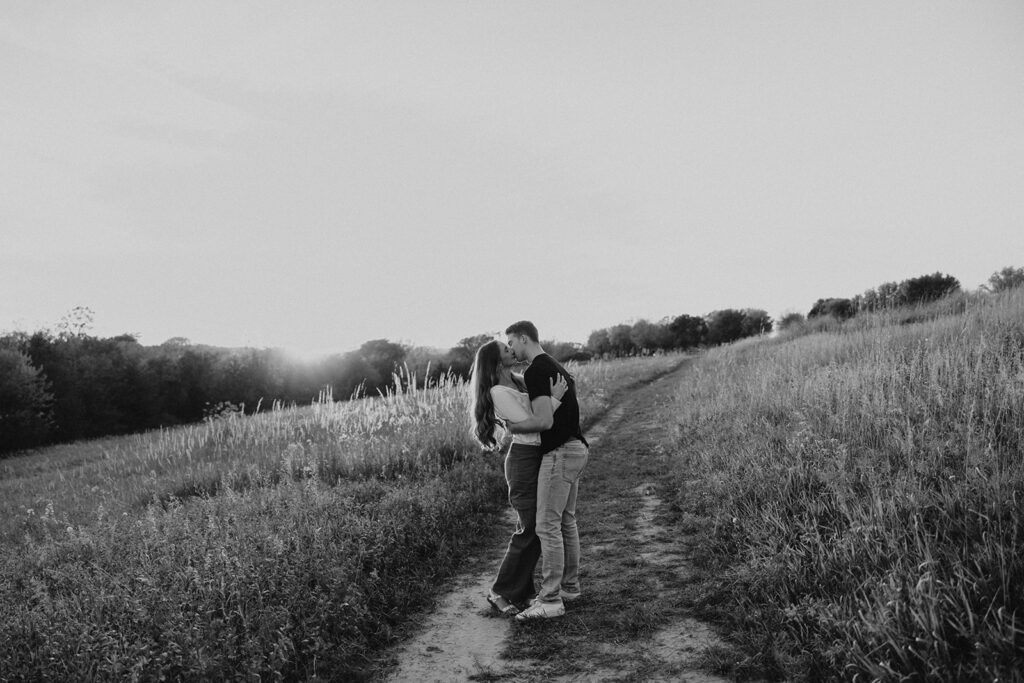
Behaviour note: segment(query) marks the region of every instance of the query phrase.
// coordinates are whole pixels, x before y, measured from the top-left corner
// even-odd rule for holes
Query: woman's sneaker
[[[543,602],[536,600],[528,607],[515,616],[516,621],[524,621],[559,617],[565,615],[565,609],[562,602]]]
[[[559,593],[559,597],[565,602],[571,602],[577,599],[581,596],[581,591],[572,592],[560,589]]]
[[[518,608],[503,597],[491,591],[487,596],[487,600],[494,609],[504,616],[513,616],[520,612]]]

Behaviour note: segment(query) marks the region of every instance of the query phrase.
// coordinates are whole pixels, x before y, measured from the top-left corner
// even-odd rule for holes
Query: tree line
[[[103,339],[90,334],[93,312],[78,306],[51,329],[9,333],[0,338],[0,455],[52,443],[122,434],[199,421],[226,412],[253,412],[277,400],[286,405],[306,405],[322,396],[341,400],[388,391],[396,382],[435,381],[444,374],[468,378],[477,348],[494,337],[493,333],[466,337],[447,350],[398,344],[385,339],[368,340],[356,350],[303,362],[278,349],[231,349],[195,344],[184,338],[172,338],[157,346],[143,346],[132,333]],[[702,317],[680,316],[661,324],[642,321],[593,333],[589,345],[551,340],[541,341],[546,351],[561,361],[625,355],[719,343],[771,330],[771,320],[764,311],[725,311]]]
[[[806,315],[791,313],[783,316],[779,323],[779,329],[786,329],[812,319],[829,317],[841,320],[847,320],[861,313],[892,309],[928,303],[962,291],[959,280],[950,275],[937,272],[906,279],[899,282],[886,282],[849,298],[839,297],[821,298],[816,301]],[[993,273],[980,289],[994,293],[1005,291],[1024,285],[1024,269],[1007,266]]]
[[[593,331],[590,335],[585,348],[588,353],[600,356],[615,356],[638,355],[660,351],[683,350],[728,343],[748,337],[773,332],[773,320],[763,309],[718,309],[702,317],[685,314],[674,317],[667,317],[656,323],[642,319],[633,323],[624,323]]]
[[[312,361],[300,361],[277,349],[230,349],[194,344],[183,338],[173,338],[157,346],[143,346],[132,333],[104,339],[89,335],[93,312],[79,306],[51,329],[0,335],[0,455],[51,443],[128,433],[198,421],[229,411],[253,412],[270,402],[305,405],[322,395],[344,400],[357,395],[374,395],[414,376],[420,382],[437,380],[443,373],[468,378],[476,349],[495,335],[483,334],[467,337],[447,350],[411,346],[380,339],[367,341],[358,349]],[[544,348],[560,361],[633,355],[713,346],[772,332],[775,323],[763,309],[720,309],[703,316],[681,315],[656,322],[641,320],[592,331],[586,344],[542,340]],[[806,317],[831,316],[846,319],[860,312],[930,301],[960,290],[960,283],[951,276],[938,273],[884,284],[851,298],[818,299]],[[1007,267],[993,274],[984,288],[996,292],[1024,284],[1024,269]],[[799,313],[782,317],[779,329],[805,320]]]
[[[385,339],[368,340],[355,350],[308,362],[296,359],[279,349],[231,349],[195,344],[184,338],[172,338],[157,346],[142,346],[132,333],[104,339],[89,334],[93,312],[79,306],[52,329],[0,335],[0,455],[52,443],[128,433],[199,421],[228,412],[254,412],[278,401],[286,405],[301,405],[328,398],[342,400],[389,391],[398,383],[437,381],[444,373],[467,379],[477,348],[495,335],[481,334],[465,338],[448,350],[398,344]],[[587,357],[581,345],[545,340],[545,349],[561,360]]]

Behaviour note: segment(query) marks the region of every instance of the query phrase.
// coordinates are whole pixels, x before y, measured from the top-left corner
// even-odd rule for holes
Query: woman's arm
[[[563,375],[559,374],[550,379],[551,396],[539,396],[531,402],[532,413],[526,419],[508,422],[507,427],[512,434],[528,433],[536,433],[550,429],[553,423],[553,413],[561,404],[561,399],[568,390],[568,385]]]
[[[533,411],[527,419],[521,421],[511,422],[507,425],[510,432],[514,434],[529,433],[536,433],[550,429],[553,423],[553,409],[551,405],[551,397],[545,396],[535,398],[531,406]],[[541,402],[546,402],[547,406],[546,409]]]

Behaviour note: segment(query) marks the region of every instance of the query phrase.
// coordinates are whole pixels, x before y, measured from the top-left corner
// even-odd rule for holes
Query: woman
[[[517,514],[516,526],[487,599],[490,604],[503,615],[510,616],[519,613],[516,604],[527,603],[535,594],[533,575],[541,550],[540,542],[535,533],[538,470],[541,463],[539,433],[513,434],[511,446],[505,457],[504,466],[509,492],[509,502]],[[507,431],[510,423],[528,427],[535,418],[532,412],[531,403],[521,376],[513,374],[511,369],[517,363],[509,346],[497,339],[483,344],[477,351],[471,377],[473,431],[475,438],[488,450],[496,450],[499,446],[496,433],[500,426]],[[558,380],[551,379],[552,409],[556,410],[568,387],[566,379],[559,375]]]

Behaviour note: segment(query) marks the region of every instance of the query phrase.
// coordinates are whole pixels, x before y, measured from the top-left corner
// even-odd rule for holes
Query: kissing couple
[[[499,449],[499,431],[513,436],[503,462],[510,504],[517,514],[516,524],[487,598],[494,610],[522,621],[558,617],[565,614],[564,603],[579,598],[580,546],[576,515],[579,480],[589,458],[589,447],[582,434],[575,382],[570,372],[542,349],[535,324],[522,320],[506,328],[506,343],[496,339],[482,345],[476,352],[471,378],[473,435],[487,451]],[[538,590],[534,582],[534,570],[541,559],[541,581]],[[522,362],[530,363],[522,375],[513,372],[513,367]]]

